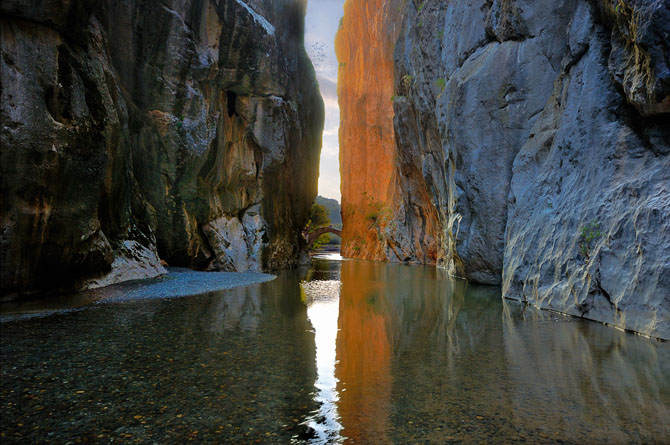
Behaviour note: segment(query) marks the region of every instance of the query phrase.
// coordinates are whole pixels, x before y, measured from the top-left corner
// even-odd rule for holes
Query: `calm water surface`
[[[557,442],[576,443],[670,443],[670,346],[593,323],[540,311],[501,300],[499,288],[470,286],[430,267],[338,260],[333,257],[315,260],[311,269],[284,273],[272,282],[192,297],[91,305],[75,311],[1,323],[1,404],[0,431],[3,443],[56,443],[84,441],[144,442],[389,443]]]

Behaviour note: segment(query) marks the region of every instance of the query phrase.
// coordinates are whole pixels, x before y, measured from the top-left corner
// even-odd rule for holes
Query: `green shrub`
[[[310,209],[308,222],[304,230],[313,230],[321,227],[325,227],[330,224],[330,220],[328,210],[321,204],[314,203]]]
[[[402,81],[405,88],[408,89],[411,87],[414,77],[408,74],[407,74],[402,77]]]
[[[580,238],[579,245],[580,253],[585,259],[589,259],[590,257],[593,242],[597,239],[603,236],[603,234],[599,229],[599,223],[595,220],[586,225],[581,227],[580,232]]]
[[[365,218],[368,223],[369,230],[373,230],[378,234],[378,238],[382,236],[382,232],[392,219],[392,216],[390,207],[379,201],[375,201],[370,197],[368,197],[368,209]]]
[[[326,227],[330,225],[330,220],[328,210],[321,204],[314,203],[310,209],[308,222],[303,231],[309,232],[322,227]],[[326,233],[321,235],[308,246],[309,249],[317,249],[330,241],[330,236]]]
[[[326,233],[321,235],[312,243],[312,245],[308,247],[312,250],[316,250],[320,248],[324,245],[330,243],[330,234]]]
[[[440,78],[436,80],[436,86],[440,89],[440,93],[442,93],[446,87],[446,81],[444,78]]]

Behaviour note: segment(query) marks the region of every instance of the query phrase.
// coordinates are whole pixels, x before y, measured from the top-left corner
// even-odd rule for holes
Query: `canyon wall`
[[[6,0],[0,8],[1,43],[2,232],[0,241],[2,258],[1,288],[6,297],[63,286],[91,287],[162,274],[164,262],[176,266],[232,271],[285,268],[304,260],[304,243],[300,235],[316,192],[324,110],[313,68],[303,48],[305,1],[235,0],[170,0],[158,3],[139,0],[47,1],[36,4],[23,0]]]
[[[369,1],[347,1],[344,6],[345,14],[335,41],[336,52],[339,61],[338,90],[341,120],[339,133],[343,231],[342,254],[346,256],[381,260],[430,262],[435,260],[435,210],[431,205],[430,197],[421,186],[425,180],[410,158],[406,161],[396,148],[396,138],[393,126],[394,90],[394,65],[393,60],[394,44],[400,32],[403,7],[403,0],[373,0]]]
[[[394,43],[393,76],[367,74],[385,81],[381,91],[371,84],[366,96],[387,95],[388,82],[393,82],[393,112],[384,115],[384,121],[358,129],[341,140],[343,204],[355,193],[371,193],[366,183],[349,190],[346,178],[366,174],[380,179],[393,170],[397,187],[388,205],[397,210],[391,215],[403,223],[388,224],[377,259],[435,263],[455,274],[476,282],[502,285],[504,297],[603,322],[656,337],[670,338],[670,58],[670,3],[666,0],[587,1],[467,0],[462,2],[410,1],[400,3],[395,23],[401,26]],[[383,145],[393,163],[382,171],[350,164],[350,160],[380,149],[360,142],[392,119],[393,125],[392,145]],[[340,83],[343,123],[353,118],[345,105],[367,98],[348,86],[346,79]],[[406,239],[402,255],[395,255],[390,245]],[[352,6],[345,10],[344,27],[357,20],[346,15],[358,10]],[[355,211],[364,219],[366,210],[359,206]],[[344,245],[352,243],[345,230]],[[360,39],[357,46],[371,46]]]

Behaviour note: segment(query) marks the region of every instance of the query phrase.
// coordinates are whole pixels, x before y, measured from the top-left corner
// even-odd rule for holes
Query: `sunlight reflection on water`
[[[341,256],[339,252],[324,252],[322,253],[318,253],[312,257],[316,259],[331,260],[338,261],[342,261],[346,260],[345,258]]]
[[[316,391],[315,400],[320,406],[317,411],[307,418],[306,424],[314,431],[316,437],[311,442],[316,443],[325,443],[342,442],[340,432],[342,428],[337,411],[337,404],[339,400],[337,389],[337,380],[335,376],[336,352],[339,300],[341,282],[336,280],[319,280],[301,283],[301,289],[304,293],[307,306],[307,315],[314,329],[315,337],[317,377],[315,384]]]

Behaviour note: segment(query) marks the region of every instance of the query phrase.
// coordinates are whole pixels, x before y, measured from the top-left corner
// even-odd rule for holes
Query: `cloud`
[[[322,96],[331,98],[332,97],[337,98],[337,84],[332,80],[321,75],[317,75],[317,78]]]
[[[331,135],[337,135],[340,123],[339,118],[339,113],[332,113],[327,108],[326,113],[326,118],[324,124],[324,134]]]
[[[323,162],[320,169],[319,184],[319,194],[326,197],[334,199],[341,200],[340,187],[339,165],[334,166],[330,165],[324,165]]]

